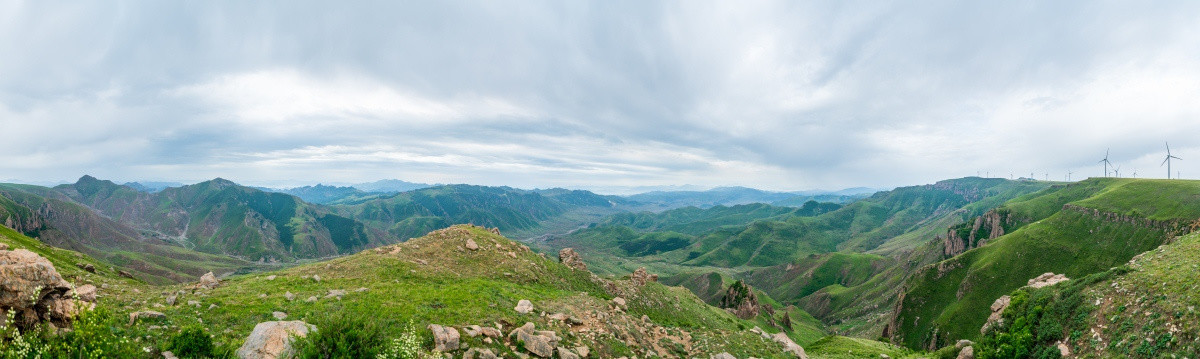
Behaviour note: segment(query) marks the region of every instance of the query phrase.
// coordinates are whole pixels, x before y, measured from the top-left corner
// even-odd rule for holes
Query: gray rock
[[[435,350],[445,352],[459,349],[459,342],[460,336],[457,330],[452,327],[433,324],[429,324],[428,329],[432,332],[435,346]]]
[[[803,348],[790,339],[785,333],[777,333],[770,338],[775,342],[783,346],[783,350],[791,354],[800,359],[806,359],[808,358]]]
[[[315,302],[319,299],[315,296],[310,296],[304,301],[309,302]]]
[[[293,301],[295,297],[295,295],[289,291],[288,291],[283,295],[287,301]]]
[[[327,299],[336,297],[336,299],[341,300],[344,295],[346,294],[346,290],[338,290],[334,289],[336,290],[329,290],[328,294],[323,298]]]
[[[316,327],[301,321],[274,321],[258,323],[242,345],[236,352],[237,357],[244,359],[270,359],[291,357],[294,353],[291,345],[295,337],[306,337],[308,333],[317,331]]]
[[[563,347],[558,347],[556,348],[559,358],[564,359],[579,359],[580,356],[568,349]]]
[[[177,300],[177,295],[173,294],[169,295],[166,299],[166,304],[169,306],[174,306]]]
[[[959,355],[958,353],[957,359],[975,359],[974,351],[972,346],[966,346],[960,350]]]
[[[482,328],[477,325],[469,325],[462,328],[464,332],[468,337],[476,337],[480,335]]]
[[[284,312],[274,311],[271,315],[277,320],[281,320],[286,319],[288,315]]]
[[[92,302],[96,301],[98,289],[93,285],[89,284],[85,284],[74,289],[74,293],[80,300],[88,302]]]
[[[726,352],[722,352],[711,356],[711,359],[737,359],[737,358],[730,354]]]
[[[473,251],[480,249],[476,242],[471,239],[467,239],[466,244],[466,248]]]
[[[564,248],[559,251],[559,262],[571,268],[579,270],[587,271],[587,266],[582,260],[580,255],[571,248]]]

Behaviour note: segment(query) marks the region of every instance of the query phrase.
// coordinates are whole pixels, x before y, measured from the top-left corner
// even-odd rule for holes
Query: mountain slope
[[[157,238],[208,253],[227,255],[253,260],[270,262],[329,256],[396,241],[382,232],[370,231],[362,223],[337,215],[322,207],[308,204],[291,195],[265,192],[221,179],[217,179],[187,186],[168,188],[156,193],[144,193],[85,175],[75,184],[57,186],[55,190],[108,216]]]
[[[1064,274],[1071,278],[1078,278],[1122,264],[1138,254],[1157,247],[1165,241],[1189,229],[1188,225],[1200,217],[1200,183],[1192,181],[1135,180],[1123,179],[1090,179],[1078,183],[1056,187],[1039,194],[1013,201],[996,210],[1011,219],[1005,234],[978,244],[978,248],[965,247],[958,236],[950,236],[948,248],[959,248],[967,250],[951,258],[922,268],[908,280],[889,329],[894,340],[910,347],[932,348],[965,338],[976,338],[993,302],[1002,295],[1022,286],[1030,279],[1046,272]]]

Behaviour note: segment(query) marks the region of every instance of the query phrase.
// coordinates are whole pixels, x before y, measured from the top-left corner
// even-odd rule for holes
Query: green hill
[[[954,257],[923,267],[908,280],[889,329],[894,340],[910,347],[937,347],[961,339],[977,338],[993,301],[1005,294],[1026,284],[1028,280],[1046,272],[1064,274],[1071,278],[1079,278],[1117,266],[1187,230],[1187,226],[1200,217],[1200,182],[1185,181],[1112,179],[1091,179],[1077,183],[1056,186],[1043,192],[1013,200],[996,210],[1006,213],[1008,227],[1015,229]]]

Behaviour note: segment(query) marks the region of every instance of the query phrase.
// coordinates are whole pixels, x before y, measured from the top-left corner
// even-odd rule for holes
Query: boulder
[[[571,268],[579,270],[587,271],[587,266],[582,260],[580,255],[571,248],[564,248],[559,251],[559,262]]]
[[[0,250],[0,313],[14,312],[14,320],[17,326],[27,328],[41,321],[48,321],[60,327],[67,326],[72,318],[79,310],[92,307],[90,303],[77,303],[68,293],[73,289],[59,274],[50,261],[26,249],[17,249],[12,251]]]
[[[95,273],[95,269],[94,265],[86,263],[80,263],[76,264],[79,268],[90,273]]]
[[[177,301],[177,295],[175,294],[170,294],[165,300],[166,304],[169,306],[174,306]]]
[[[285,299],[289,301],[293,301],[295,297],[295,295],[289,291],[286,291],[284,295]]]
[[[975,359],[974,351],[972,346],[966,346],[960,350],[957,359]]]
[[[517,340],[523,343],[525,349],[532,354],[540,357],[547,358],[553,356],[555,348],[554,341],[549,337],[532,333],[527,331],[517,331]]]
[[[613,297],[612,302],[617,308],[624,309],[626,308],[626,300],[621,297]]]
[[[590,351],[590,349],[586,346],[579,346],[575,348],[575,351],[580,357],[585,358],[587,357]]]
[[[788,353],[792,354],[795,358],[804,359],[808,358],[803,348],[790,339],[785,333],[776,333],[770,338],[775,342],[783,346],[783,350]]]
[[[220,282],[211,271],[201,276],[199,285],[204,288],[211,289],[216,288],[220,283]]]
[[[458,349],[460,336],[457,330],[449,326],[443,326],[435,324],[429,324],[428,329],[432,332],[436,351],[446,352]]]
[[[295,337],[306,337],[308,333],[317,331],[316,327],[302,321],[274,321],[258,323],[243,344],[236,352],[237,357],[244,359],[264,359],[287,358],[293,355],[291,344]]]
[[[484,337],[493,338],[498,338],[502,337],[502,332],[498,329],[491,327],[481,327],[480,332]]]
[[[463,358],[466,359],[494,359],[499,358],[489,349],[482,349],[470,348],[464,353]]]
[[[655,282],[658,280],[658,276],[656,275],[649,274],[644,267],[640,267],[632,273],[630,277],[632,283],[638,286],[642,286],[649,282]]]
[[[715,354],[710,357],[712,359],[737,359],[736,357],[726,352],[722,352],[722,353]]]
[[[465,247],[470,250],[475,251],[473,250],[478,250],[479,248],[478,244],[472,239],[468,239],[467,238]]]
[[[476,337],[480,335],[482,328],[477,325],[469,325],[462,328],[465,334],[469,337]]]
[[[514,310],[521,314],[527,314],[534,310],[531,302],[529,300],[521,299],[518,303]]]

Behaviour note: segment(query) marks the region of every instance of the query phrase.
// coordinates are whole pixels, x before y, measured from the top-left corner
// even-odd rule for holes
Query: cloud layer
[[[979,174],[1065,178],[1103,175],[1097,162],[1107,148],[1124,175],[1165,177],[1163,141],[1171,141],[1183,177],[1200,177],[1189,163],[1200,158],[1200,75],[1200,3],[1020,2],[1016,3],[746,2],[385,2],[330,5],[304,2],[94,3],[0,2],[0,76],[1,180],[48,182],[73,179],[85,173],[118,180],[201,180],[218,176],[249,184],[280,186],[397,178],[413,181],[542,187],[610,188],[647,185],[743,185],[774,189],[794,189],[908,185]]]

